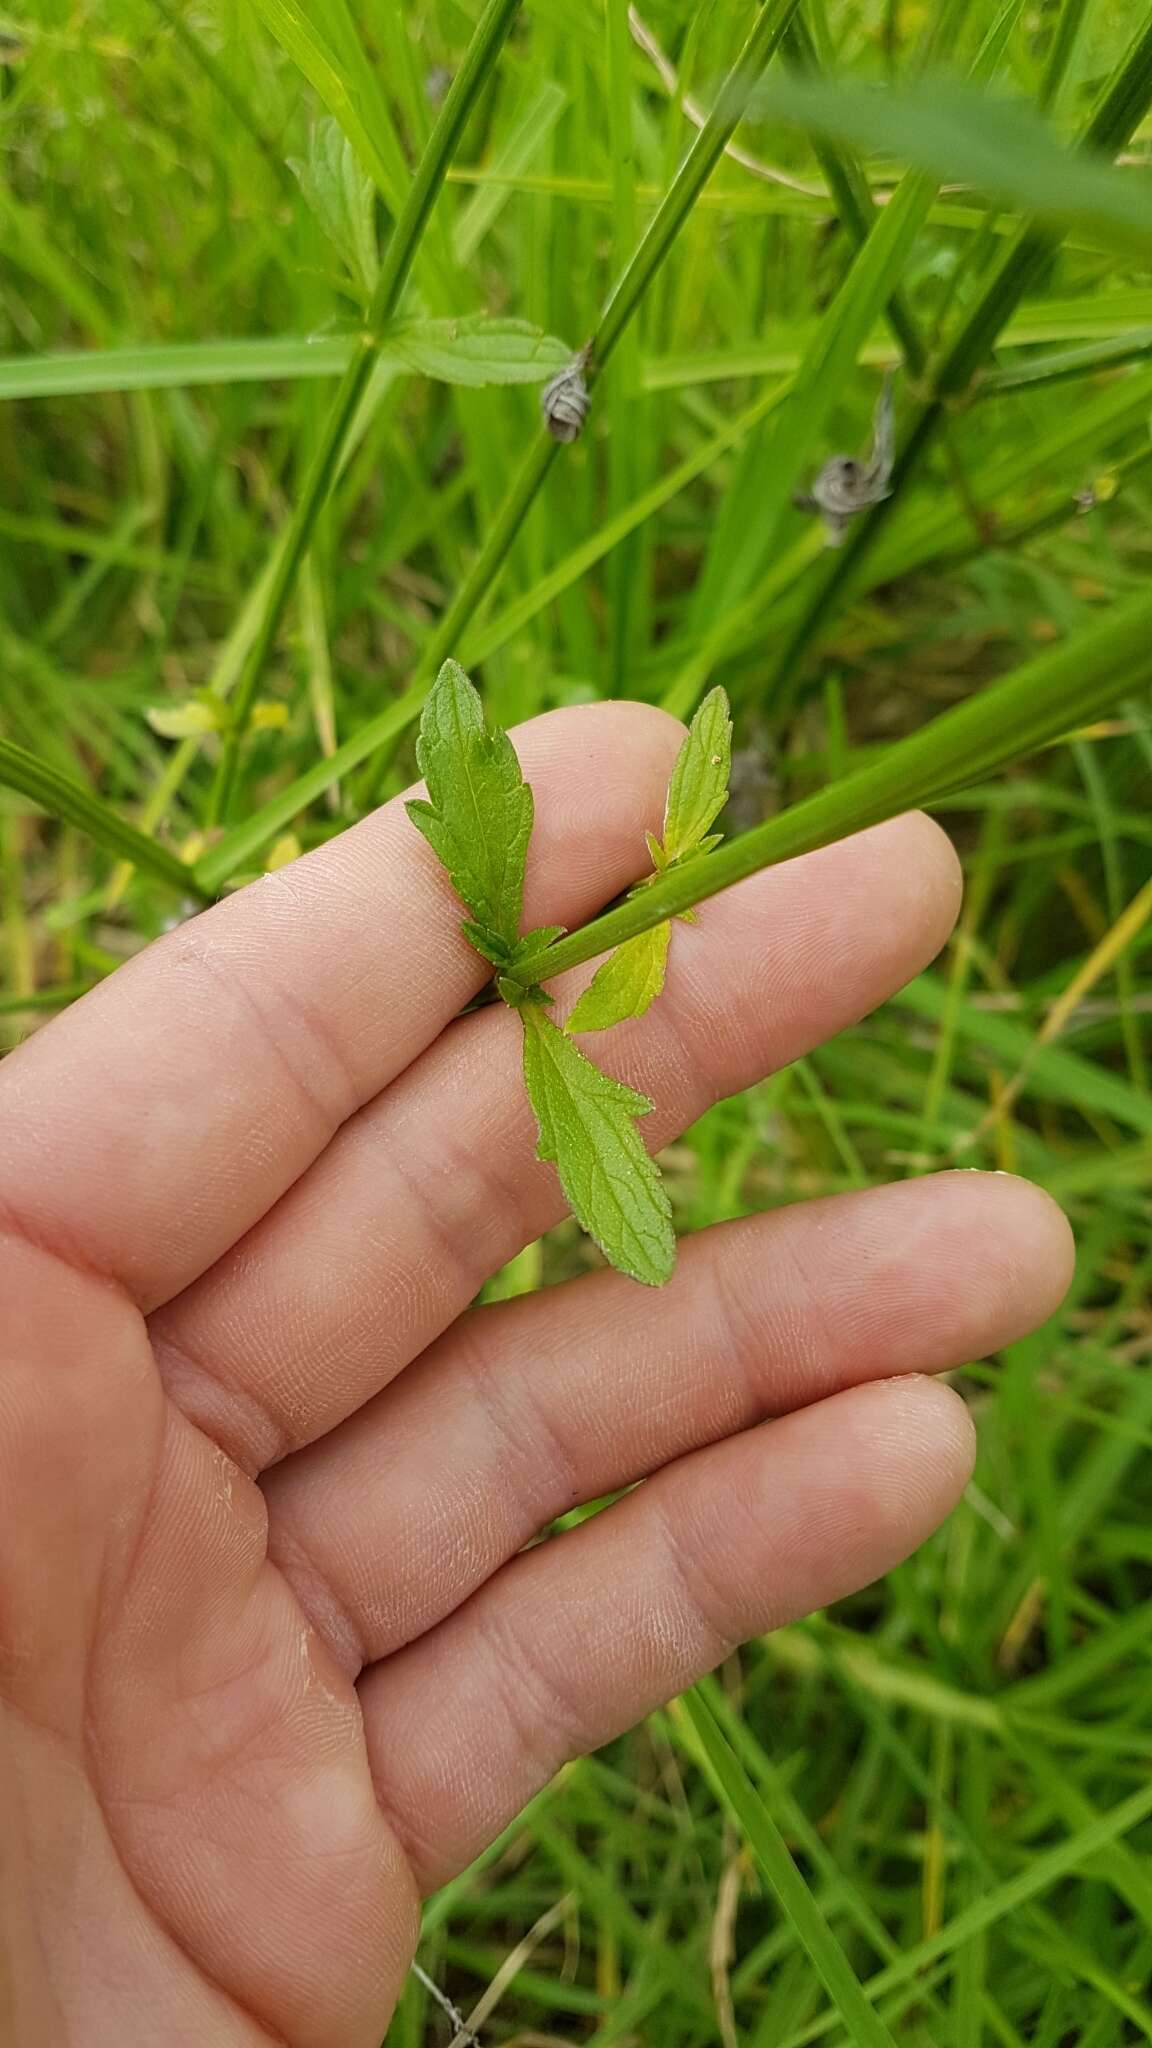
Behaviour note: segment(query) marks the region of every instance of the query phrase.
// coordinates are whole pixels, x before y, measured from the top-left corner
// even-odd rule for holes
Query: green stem
[[[868,179],[856,155],[829,138],[813,137],[813,147],[831,193],[838,218],[854,249],[860,249],[876,222],[876,209]],[[928,354],[903,288],[897,284],[886,303],[886,319],[908,372],[915,378],[921,374]],[[786,61],[800,76],[819,76],[820,69],[816,45],[800,8],[790,23],[783,46]]]
[[[1050,109],[1057,101],[1080,36],[1087,10],[1087,0],[1064,0],[1045,61],[1037,103],[1041,110]]]
[[[224,742],[210,805],[210,824],[228,815],[235,787],[241,748],[257,687],[317,519],[341,463],[347,439],[382,348],[386,327],[396,313],[430,215],[462,131],[491,72],[521,4],[521,0],[489,0],[460,67],[447,94],[390,237],[360,346],[346,369],[287,530],[260,622],[236,688],[233,729]]]
[[[34,754],[8,740],[0,739],[0,783],[26,796],[55,819],[78,827],[105,849],[180,891],[201,901],[210,901],[212,892],[175,853],[142,833],[79,782]]]
[[[1071,379],[1103,369],[1115,368],[1152,355],[1152,328],[1145,328],[1066,350],[1047,350],[981,376],[973,396],[981,400],[1011,392]]]
[[[900,453],[892,481],[892,494],[861,521],[847,544],[818,577],[809,602],[780,653],[767,694],[784,710],[795,692],[801,662],[833,608],[855,582],[861,566],[932,445],[947,415],[946,402],[968,392],[975,376],[1022,299],[1043,272],[1061,238],[1056,231],[1024,225],[1013,238],[981,294],[937,366],[931,390]],[[1082,136],[1081,148],[1112,156],[1128,139],[1152,100],[1152,18],[1151,14],[1123,59]]]
[[[543,982],[700,903],[750,875],[960,790],[1015,758],[1032,752],[1101,714],[1120,697],[1152,680],[1152,595],[1142,592],[1101,624],[1038,657],[888,749],[882,757],[732,841],[704,859],[668,873],[622,905],[549,947],[532,961],[531,980]]]
[[[747,107],[759,76],[781,39],[797,6],[797,0],[766,0],[743,47],[722,84],[713,107],[634,254],[609,295],[594,337],[592,376],[603,368],[680,232]]]
[[[799,0],[767,0],[723,84],[715,104],[632,257],[612,289],[590,340],[589,388],[595,383],[681,230],[747,106],[760,73],[785,32]],[[536,497],[561,449],[541,426],[469,572],[426,645],[416,679],[430,680],[487,598]]]

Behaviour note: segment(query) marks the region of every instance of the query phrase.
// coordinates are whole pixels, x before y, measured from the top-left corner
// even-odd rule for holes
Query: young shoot
[[[488,723],[478,694],[458,663],[446,661],[425,703],[416,755],[429,794],[407,803],[408,815],[439,856],[466,911],[462,929],[472,945],[495,970],[498,993],[521,1016],[525,1084],[538,1127],[538,1157],[554,1164],[571,1211],[614,1267],[648,1285],[661,1285],[670,1277],[676,1252],[667,1191],[639,1133],[638,1120],[654,1108],[650,1099],[601,1071],[574,1042],[573,1033],[600,1030],[645,1013],[663,987],[670,939],[668,921],[623,943],[605,960],[562,1028],[549,1014],[553,1000],[532,973],[532,963],[561,933],[552,926],[521,934],[524,879],[533,819],[533,797],[507,734]],[[711,829],[727,799],[732,727],[724,690],[714,689],[697,712],[672,772],[661,839],[647,835],[654,871],[632,894],[670,870],[707,857],[722,837]]]

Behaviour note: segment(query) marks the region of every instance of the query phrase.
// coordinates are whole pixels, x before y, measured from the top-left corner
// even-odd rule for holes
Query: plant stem
[[[619,907],[550,946],[532,961],[530,980],[544,982],[675,916],[755,873],[960,790],[1015,758],[1040,748],[1099,715],[1132,689],[1152,680],[1152,595],[1142,592],[1103,622],[1040,656],[891,747],[880,758],[726,844],[708,857],[670,872]]]
[[[594,336],[592,376],[598,375],[633,317],[647,289],[668,254],[745,111],[759,75],[780,42],[799,0],[766,0],[736,60],[723,81],[713,107],[632,258],[611,291]]]
[[[1063,0],[1045,61],[1037,102],[1040,109],[1049,109],[1057,102],[1082,30],[1087,10],[1087,0]]]
[[[15,743],[0,738],[0,783],[25,795],[55,819],[78,827],[98,844],[188,896],[207,903],[213,893],[174,852],[145,835],[78,781]]]
[[[1010,392],[1076,378],[1096,371],[1116,368],[1152,354],[1152,328],[1143,328],[1066,350],[1047,350],[981,376],[973,395],[980,400]]]
[[[593,387],[683,226],[747,106],[760,73],[785,32],[799,0],[766,0],[733,66],[723,81],[715,104],[629,262],[611,290],[590,341],[591,358],[585,381]],[[541,425],[468,574],[428,642],[416,678],[430,680],[484,602],[560,449]]]
[[[447,94],[390,237],[358,350],[346,369],[287,530],[258,628],[239,680],[234,701],[234,725],[224,743],[210,804],[209,824],[227,816],[235,789],[239,755],[257,687],[319,514],[341,462],[348,436],[381,350],[387,325],[396,313],[431,212],[464,127],[489,76],[520,7],[521,0],[489,0]]]
[[[838,218],[855,250],[860,248],[875,224],[876,209],[869,183],[857,156],[830,138],[814,137],[813,146],[834,202]],[[897,284],[886,304],[886,319],[909,373],[915,377],[922,372],[927,352],[903,287]],[[783,51],[789,66],[802,76],[819,75],[820,70],[816,46],[802,10],[798,9],[788,28]]]

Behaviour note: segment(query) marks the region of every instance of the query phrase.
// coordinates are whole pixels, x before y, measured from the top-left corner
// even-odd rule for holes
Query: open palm
[[[918,1377],[1005,1342],[1050,1310],[1067,1276],[1067,1231],[1044,1197],[1008,1178],[948,1174],[716,1228],[683,1245],[677,1278],[659,1295],[604,1271],[515,1303],[470,1309],[482,1281],[561,1214],[555,1177],[535,1160],[514,1016],[500,1008],[457,1017],[483,976],[436,858],[393,804],[329,845],[173,932],[6,1061],[0,1075],[0,1922],[8,1963],[4,2038],[21,2046],[286,2042],[300,2048],[369,2048],[379,2040],[414,1946],[420,1893],[465,1865],[560,1763],[629,1725],[749,1636],[862,1585],[906,1554],[953,1504],[970,1468],[970,1426],[955,1396]],[[959,901],[955,862],[936,827],[911,817],[740,885],[675,936],[667,993],[648,1018],[603,1040],[605,1064],[654,1097],[653,1143],[870,1009],[937,951]],[[538,808],[526,909],[531,921],[580,922],[637,876],[680,734],[661,713],[619,703],[551,714],[515,735]],[[526,1548],[565,1509],[648,1480],[575,1532]]]

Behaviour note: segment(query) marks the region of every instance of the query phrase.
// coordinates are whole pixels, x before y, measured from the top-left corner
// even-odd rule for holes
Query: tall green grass
[[[681,1227],[956,1162],[1026,1171],[1069,1207],[1081,1248],[1071,1301],[1046,1331],[959,1376],[981,1429],[978,1479],[946,1531],[878,1589],[742,1652],[716,1682],[562,1778],[470,1873],[429,1904],[422,1961],[465,2011],[519,1948],[485,2039],[797,2048],[812,2041],[1115,2047],[1152,2037],[1150,1468],[1148,972],[1152,869],[1149,570],[1152,240],[1145,190],[1152,12],[1110,0],[955,0],[643,5],[640,41],[621,0],[252,1],[250,5],[40,0],[0,17],[0,1044],[11,1044],[191,905],[328,836],[410,777],[412,721],[444,653],[472,665],[504,724],[554,704],[628,693],[686,712],[719,679],[735,701],[740,772],[725,877],[929,800],[964,852],[969,897],[958,935],[939,965],[867,1024],[702,1120],[668,1162]],[[394,317],[512,316],[593,351],[590,428],[572,449],[546,438],[530,388],[459,388],[413,375],[388,339]],[[883,365],[897,365],[898,487],[834,553],[792,502],[830,452],[864,445]],[[373,193],[382,271],[366,308],[289,172],[320,118],[335,119]],[[505,1278],[509,1288],[574,1270],[588,1254],[567,1228]],[[434,2043],[441,2017],[413,1979],[388,2041]],[[148,721],[158,708],[190,728],[172,743]]]

